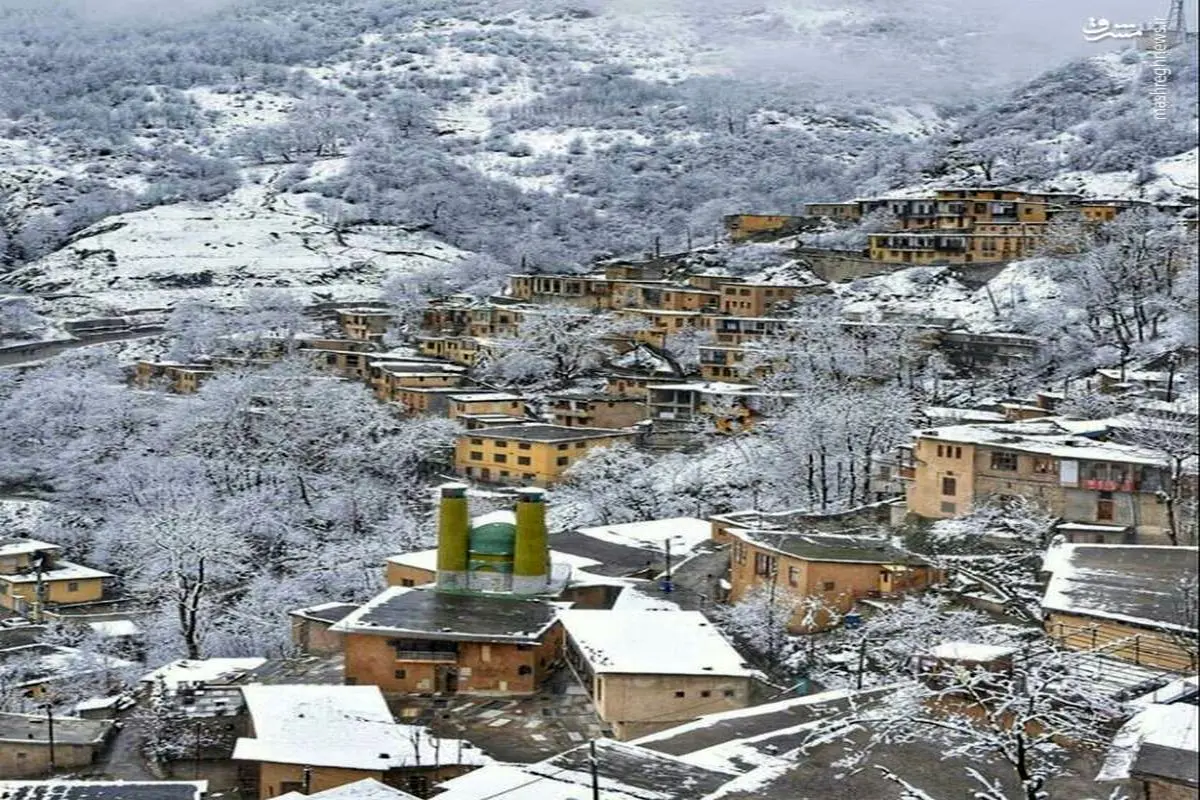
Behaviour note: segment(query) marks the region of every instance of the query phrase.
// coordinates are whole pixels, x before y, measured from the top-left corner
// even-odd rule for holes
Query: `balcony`
[[[1123,481],[1092,479],[1083,479],[1080,483],[1081,488],[1098,491],[1117,492],[1132,492],[1137,490],[1137,485],[1131,478]]]

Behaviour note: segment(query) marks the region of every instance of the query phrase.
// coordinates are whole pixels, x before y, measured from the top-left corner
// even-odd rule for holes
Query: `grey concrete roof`
[[[879,537],[752,531],[733,529],[730,534],[740,537],[753,544],[760,544],[772,549],[810,561],[923,565],[927,563],[921,558],[891,545],[889,541]]]
[[[1160,546],[1061,544],[1047,551],[1044,569],[1052,574],[1042,604],[1046,610],[1098,617],[1153,627],[1159,626],[1195,630],[1194,609],[1189,616],[1183,582],[1197,579],[1197,548]]]
[[[105,720],[95,720],[56,716],[53,721],[54,727],[54,740],[56,744],[100,744],[111,729],[113,722]],[[35,715],[0,713],[0,741],[9,740],[16,740],[24,742],[49,742],[48,721],[46,715]]]
[[[1183,751],[1175,748],[1152,744],[1142,744],[1130,773],[1136,777],[1157,778],[1193,787],[1200,786],[1200,766],[1197,762],[1195,753]]]
[[[596,742],[598,776],[602,786],[622,789],[633,796],[641,796],[642,792],[659,800],[696,800],[720,789],[736,776],[725,772],[694,765],[670,756],[610,740],[601,739]],[[589,748],[585,746],[568,751],[546,761],[525,768],[531,773],[550,777],[563,782],[575,782],[578,778],[587,781],[580,787],[590,789],[590,773]]]
[[[601,563],[587,567],[587,572],[609,576],[627,576],[649,569],[656,571],[661,570],[665,555],[657,549],[628,546],[615,542],[608,541],[574,531],[563,531],[549,536],[549,547],[553,550],[594,560]]]
[[[349,633],[416,637],[449,641],[469,641],[534,643],[556,619],[557,609],[544,601],[504,595],[453,594],[421,588],[393,587],[386,590],[361,608],[334,625],[332,629]]]
[[[289,612],[290,615],[314,620],[333,623],[339,621],[353,611],[359,608],[359,604],[331,602],[305,608],[297,609]]]

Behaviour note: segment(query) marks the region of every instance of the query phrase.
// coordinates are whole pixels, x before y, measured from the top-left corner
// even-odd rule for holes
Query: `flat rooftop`
[[[464,435],[473,438],[506,439],[542,442],[555,442],[614,437],[634,435],[629,432],[617,429],[571,427],[534,423],[533,424],[515,425],[473,430]]]
[[[100,745],[114,725],[110,720],[94,720],[55,716],[54,721],[54,743],[61,744]],[[46,743],[50,741],[47,719],[45,715],[35,715],[0,713],[0,741],[12,741]]]
[[[41,551],[59,551],[63,548],[57,545],[37,540],[17,537],[18,538],[0,538],[0,557],[5,557],[26,554],[30,554]]]
[[[330,602],[294,610],[289,612],[290,616],[325,622],[334,623],[339,621],[353,611],[358,609],[360,605],[351,603]]]
[[[1052,573],[1041,605],[1047,610],[1108,619],[1151,627],[1196,631],[1194,614],[1189,622],[1180,588],[1186,580],[1196,580],[1198,548],[1193,547],[1072,544],[1064,543],[1047,549],[1042,570]]]
[[[703,675],[749,677],[756,673],[710,621],[698,611],[638,610],[566,610],[560,613],[560,618],[571,640],[594,672],[600,674],[622,674]]]
[[[895,547],[884,537],[827,534],[793,533],[733,529],[729,533],[752,544],[763,546],[781,553],[812,561],[848,563],[893,564],[924,566],[928,563],[920,557]]]
[[[509,642],[521,644],[534,644],[556,619],[558,610],[554,605],[540,600],[501,595],[454,594],[421,588],[391,587],[330,628],[345,633],[410,636],[451,641]]]

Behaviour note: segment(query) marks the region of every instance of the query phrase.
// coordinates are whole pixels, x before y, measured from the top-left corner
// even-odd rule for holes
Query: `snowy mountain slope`
[[[225,306],[238,306],[246,289],[264,287],[296,291],[305,302],[316,296],[332,299],[363,299],[377,296],[379,283],[387,273],[457,260],[464,254],[424,235],[404,233],[390,227],[366,226],[340,233],[303,205],[304,195],[278,194],[264,169],[248,170],[248,178],[261,178],[263,183],[250,182],[225,197],[207,203],[185,202],[112,216],[80,233],[67,247],[11,272],[5,280],[29,292],[55,297],[47,302],[55,314],[121,314],[136,309],[165,307],[185,296],[199,296]]]

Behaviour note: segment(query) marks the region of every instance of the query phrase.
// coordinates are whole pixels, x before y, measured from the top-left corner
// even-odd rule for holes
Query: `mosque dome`
[[[471,519],[469,531],[469,549],[471,554],[512,557],[515,551],[516,523],[515,513],[508,511],[497,511]]]

